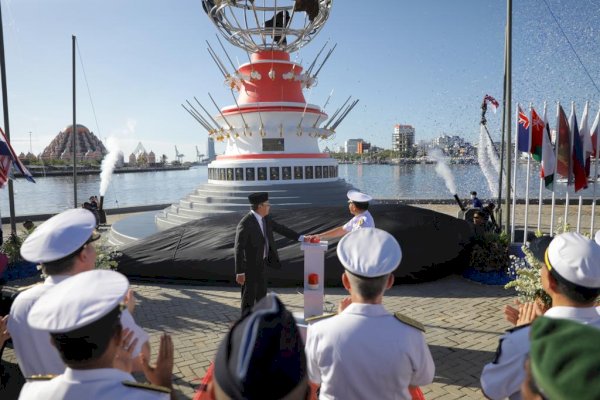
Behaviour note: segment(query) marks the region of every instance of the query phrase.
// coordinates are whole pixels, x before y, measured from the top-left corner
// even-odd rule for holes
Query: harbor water
[[[443,179],[436,174],[435,165],[429,164],[403,165],[342,164],[339,167],[339,176],[358,188],[380,199],[425,200],[452,200],[452,194],[447,190]],[[159,171],[113,175],[105,197],[105,208],[110,209],[145,205],[173,203],[184,197],[201,184],[207,182],[207,166],[201,166],[179,171]],[[24,179],[14,180],[15,202],[15,210],[17,216],[60,212],[73,206],[73,177],[38,177],[34,185]],[[467,200],[470,191],[474,190],[478,192],[481,199],[492,199],[492,193],[478,165],[450,165],[459,196]],[[80,205],[92,195],[98,195],[100,184],[100,175],[78,176],[77,186],[78,200]],[[517,170],[517,198],[525,198],[526,164],[519,164]],[[530,177],[530,198],[537,199],[539,188],[539,171],[532,165]],[[8,216],[8,190],[6,186],[0,193],[1,198],[0,209],[1,216]],[[592,198],[594,185],[590,184],[589,188],[576,194],[569,188],[571,198],[581,195],[585,198]],[[557,183],[555,188],[558,199],[565,198],[566,184]],[[543,197],[549,200],[552,192],[544,188]],[[600,183],[597,191],[600,195]]]

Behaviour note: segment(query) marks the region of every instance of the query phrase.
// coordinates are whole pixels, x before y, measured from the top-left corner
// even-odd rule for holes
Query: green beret
[[[569,399],[588,400],[600,398],[600,329],[569,320],[540,317],[532,324],[531,333],[530,364],[531,372],[536,384],[545,397],[554,400]]]

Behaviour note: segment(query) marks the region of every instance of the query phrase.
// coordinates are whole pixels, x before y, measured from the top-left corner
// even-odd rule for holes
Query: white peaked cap
[[[599,246],[600,244],[600,230],[596,232],[595,237],[595,241]]]
[[[48,290],[32,307],[27,320],[32,328],[53,333],[63,333],[72,331],[97,321],[116,308],[126,295],[129,285],[127,278],[118,272],[109,270],[92,270],[77,274],[65,280]]]
[[[55,261],[65,257],[73,253],[77,250],[91,238],[94,233],[96,222],[94,214],[88,210],[84,209],[70,209],[52,217],[36,228],[27,238],[23,243],[20,251],[23,258],[28,261],[36,263],[45,263]]]
[[[355,202],[364,203],[368,202],[372,200],[372,197],[369,195],[361,192],[357,190],[351,190],[347,192],[347,198],[352,201]]]
[[[340,241],[337,246],[337,254],[340,261],[346,270],[355,275],[368,278],[384,276],[394,271],[400,264],[402,257],[402,252],[399,244],[393,236],[387,232],[376,228],[363,228],[347,234]]]
[[[548,247],[546,255],[546,263],[549,269],[553,269],[562,277],[568,281],[580,286],[591,288],[600,288],[600,246],[593,240],[591,240],[578,233],[573,232],[569,232],[558,235],[554,238]]]

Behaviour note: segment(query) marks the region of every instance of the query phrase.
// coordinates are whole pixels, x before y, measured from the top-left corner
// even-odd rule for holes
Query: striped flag
[[[572,147],[572,151],[571,155],[572,159],[572,172],[574,179],[575,192],[587,188],[587,177],[585,171],[583,148],[578,126],[574,105],[572,105],[571,113],[569,119],[569,124],[571,129]]]
[[[14,165],[21,173],[25,178],[31,182],[36,183],[32,175],[22,163],[16,155],[12,147],[8,142],[2,129],[0,127],[0,188],[4,187],[8,181],[10,172],[11,165]]]
[[[583,113],[581,123],[579,130],[580,139],[582,144],[583,155],[583,159],[586,177],[590,177],[590,166],[591,168],[590,156],[594,150],[592,142],[592,137],[588,125],[588,102],[586,102]]]
[[[558,105],[557,112],[556,137],[555,142],[555,146],[557,146],[556,155],[557,153],[556,166],[556,172],[568,180],[570,184],[572,181],[571,150],[571,136],[567,118],[561,105]]]
[[[556,167],[556,162],[555,153],[551,143],[550,128],[546,114],[546,109],[544,106],[544,114],[543,116],[544,126],[542,142],[542,155],[541,162],[540,177],[544,179],[544,184],[547,189],[552,190],[554,181],[554,175]]]
[[[531,108],[531,120],[531,136],[530,138],[531,142],[529,151],[532,155],[532,156],[536,161],[540,161],[542,158],[542,143],[545,125],[545,122],[541,119],[537,113],[534,108]]]

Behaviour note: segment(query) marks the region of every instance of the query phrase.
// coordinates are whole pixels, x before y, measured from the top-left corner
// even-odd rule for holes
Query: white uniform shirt
[[[49,374],[56,375],[63,373],[65,366],[56,348],[52,346],[50,336],[48,332],[32,329],[27,322],[27,317],[32,306],[42,295],[55,285],[70,277],[69,275],[55,275],[47,277],[44,283],[35,286],[19,294],[12,304],[8,321],[8,329],[12,338],[15,352],[20,369],[25,377],[36,375],[45,375]],[[149,337],[147,333],[135,323],[134,319],[127,310],[122,310],[121,321],[123,327],[134,331],[134,338],[139,339],[133,354],[136,356],[140,353],[142,345],[148,341]]]
[[[341,399],[345,400],[360,399],[412,399],[408,389],[409,385],[419,386],[430,384],[434,376],[434,364],[423,333],[415,328],[401,322],[379,305],[354,303],[350,305],[339,315],[310,325],[307,332],[306,349],[309,379],[313,382],[321,385],[320,399]]]
[[[515,400],[521,399],[520,387],[525,378],[524,364],[530,348],[530,343],[529,339],[530,327],[526,326],[522,328],[511,329],[501,337],[495,360],[485,365],[481,375],[481,386],[485,394],[492,400],[508,398]],[[587,308],[581,308],[558,306],[549,309],[544,315],[546,317],[567,319],[591,325],[600,328],[600,309],[595,307]]]
[[[29,382],[24,385],[20,393],[19,400],[36,400],[40,399],[55,400],[76,400],[89,399],[100,400],[104,399],[111,400],[121,399],[134,400],[165,400],[170,398],[169,394],[153,390],[126,386],[122,383],[126,381],[136,382],[132,375],[121,370],[109,368],[84,370],[74,370],[67,367],[63,374],[51,380]]]
[[[372,216],[368,211],[364,211],[364,212],[355,216],[349,221],[343,225],[343,229],[347,232],[355,231],[361,228],[375,228],[375,224]]]

